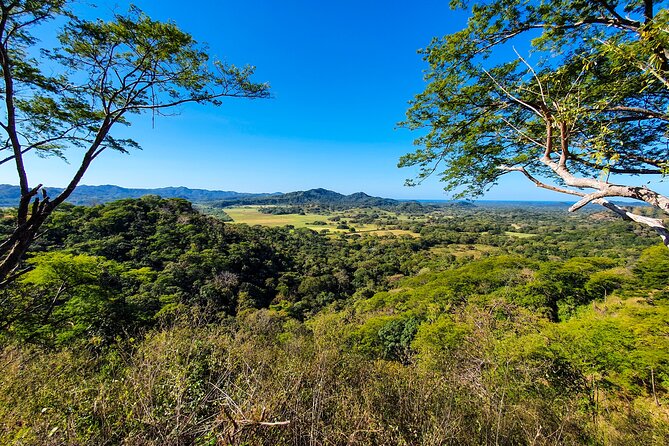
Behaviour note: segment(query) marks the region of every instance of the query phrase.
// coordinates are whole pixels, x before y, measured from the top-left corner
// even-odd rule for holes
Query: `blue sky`
[[[272,100],[226,100],[221,107],[183,106],[176,117],[159,117],[153,125],[149,117],[135,119],[128,132],[144,149],[127,155],[105,152],[84,177],[83,184],[115,184],[126,187],[157,187],[172,186],[253,192],[289,191],[323,187],[346,193],[361,191],[386,197],[436,199],[448,198],[436,178],[410,189],[402,184],[414,172],[396,167],[400,155],[412,151],[414,134],[395,125],[402,120],[409,100],[423,89],[422,71],[427,67],[416,50],[429,44],[431,38],[457,31],[465,25],[466,13],[450,11],[446,0],[421,0],[407,1],[299,0],[191,1],[186,4],[172,0],[137,0],[133,2],[154,19],[173,21],[199,41],[206,42],[213,56],[238,65],[251,64],[257,67],[255,80],[271,83]],[[57,159],[28,159],[32,181],[54,186],[64,186],[75,167],[77,153],[72,152],[70,166]],[[486,199],[571,199],[565,196],[537,189],[516,175],[492,189]],[[77,9],[88,16],[107,16],[111,10],[127,10],[127,1],[98,2],[94,10],[83,0]],[[7,167],[0,171],[0,182],[16,183]]]

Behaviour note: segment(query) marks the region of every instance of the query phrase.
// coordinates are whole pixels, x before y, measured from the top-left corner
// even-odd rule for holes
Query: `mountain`
[[[231,191],[215,191],[200,189],[192,189],[184,187],[170,187],[150,189],[125,188],[113,185],[90,186],[82,185],[77,187],[67,202],[78,205],[86,205],[101,204],[127,198],[139,198],[146,195],[157,195],[163,198],[182,198],[195,203],[209,203],[224,200],[231,200],[254,197],[270,196],[272,194],[260,194],[242,193]],[[18,186],[0,184],[0,206],[16,206],[20,196],[20,190]],[[47,187],[50,196],[55,196],[64,189]]]
[[[329,190],[321,188],[287,193],[267,193],[261,194],[243,193],[232,191],[216,191],[183,187],[170,187],[151,189],[128,188],[112,185],[90,186],[82,185],[77,187],[67,202],[78,205],[95,205],[128,198],[139,198],[146,195],[157,195],[163,198],[182,198],[194,203],[204,203],[213,205],[217,207],[225,207],[235,205],[255,205],[320,206],[332,208],[371,207],[393,208],[411,206],[421,206],[415,202],[406,202],[385,198],[371,196],[362,192],[345,195]],[[20,195],[20,190],[18,186],[0,184],[0,206],[8,207],[17,205]],[[55,196],[61,192],[63,188],[47,187],[50,196]]]
[[[406,205],[417,205],[415,202],[407,203],[392,199],[371,196],[362,192],[345,195],[329,190],[320,188],[303,191],[299,191],[268,196],[263,196],[236,198],[228,199],[222,201],[215,206],[220,207],[224,207],[238,205],[274,205],[297,206],[307,205],[310,206],[320,206],[332,208],[373,207],[393,208]]]

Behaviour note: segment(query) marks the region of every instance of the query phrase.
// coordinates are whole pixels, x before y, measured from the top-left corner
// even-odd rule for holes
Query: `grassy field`
[[[225,213],[232,218],[234,223],[253,225],[269,226],[270,227],[291,225],[297,228],[308,228],[316,231],[320,231],[326,229],[333,233],[347,233],[351,231],[344,229],[336,229],[339,223],[328,220],[332,215],[310,214],[308,213],[304,215],[294,214],[277,215],[271,214],[266,214],[259,212],[259,206],[243,206],[239,207],[224,208]],[[355,233],[362,235],[374,235],[378,236],[389,235],[401,236],[406,235],[419,238],[419,234],[404,230],[398,229],[380,229],[376,224],[354,224],[348,223],[349,227],[355,228]],[[327,223],[327,225],[312,225],[316,221],[321,221]],[[346,213],[333,213],[346,220]]]
[[[292,225],[297,228],[304,227],[309,227],[313,229],[319,228],[323,230],[327,226],[311,225],[314,221],[320,221],[327,222],[327,216],[316,214],[307,214],[303,215],[293,214],[280,215],[264,214],[259,211],[257,206],[245,206],[243,207],[232,207],[224,209],[225,213],[229,215],[235,223],[243,223],[251,225],[274,226],[279,226]]]
[[[518,232],[506,231],[505,234],[509,236],[520,238],[530,238],[535,237],[538,235],[536,234],[526,233]]]

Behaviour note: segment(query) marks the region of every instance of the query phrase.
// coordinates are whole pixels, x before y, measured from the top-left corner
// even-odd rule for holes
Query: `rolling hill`
[[[192,189],[185,187],[169,187],[152,189],[130,188],[125,188],[113,185],[90,186],[82,185],[77,187],[75,191],[67,202],[78,205],[88,205],[101,204],[127,198],[139,198],[146,195],[157,195],[163,198],[182,198],[195,203],[207,203],[245,198],[267,196],[272,194],[255,194],[230,191],[216,191],[200,189]],[[18,186],[4,184],[0,186],[0,206],[16,206],[20,196],[20,190]],[[47,187],[50,197],[62,192],[63,188]]]
[[[183,198],[193,203],[210,205],[220,208],[231,206],[248,205],[320,206],[331,208],[376,207],[389,208],[422,207],[418,202],[408,202],[385,198],[371,196],[363,192],[346,195],[322,188],[284,193],[265,193],[259,194],[212,190],[192,189],[185,187],[170,187],[150,189],[136,188],[125,188],[113,185],[89,186],[83,185],[78,187],[67,202],[77,205],[91,205],[102,204],[122,199],[133,198],[139,198],[146,195],[155,195],[165,198]],[[0,184],[0,206],[8,207],[16,206],[20,196],[20,190],[18,186]],[[47,187],[50,196],[54,196],[61,192],[63,188]]]
[[[304,191],[299,191],[282,194],[250,197],[241,197],[222,200],[216,207],[224,207],[236,205],[277,205],[300,206],[320,206],[341,208],[362,207],[395,207],[404,203],[400,201],[392,199],[371,196],[363,192],[359,192],[348,195],[344,195],[333,191],[321,188]]]

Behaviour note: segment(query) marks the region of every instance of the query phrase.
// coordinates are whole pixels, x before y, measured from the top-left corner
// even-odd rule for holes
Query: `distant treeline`
[[[236,198],[230,199],[220,202],[217,206],[224,207],[244,205],[282,206],[282,209],[274,210],[267,208],[262,212],[275,214],[300,213],[310,212],[315,213],[326,211],[342,210],[360,207],[375,207],[407,213],[425,212],[426,207],[415,201],[407,202],[391,199],[371,196],[362,192],[346,195],[324,189],[314,189],[306,191],[300,191],[269,196]]]

